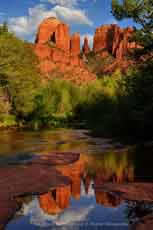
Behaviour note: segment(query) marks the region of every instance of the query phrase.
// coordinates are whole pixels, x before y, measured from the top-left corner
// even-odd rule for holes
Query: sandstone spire
[[[88,39],[86,36],[84,39],[84,43],[82,49],[84,54],[88,54],[90,51],[90,49]]]

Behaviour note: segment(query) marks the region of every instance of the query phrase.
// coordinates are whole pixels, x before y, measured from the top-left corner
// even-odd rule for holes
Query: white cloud
[[[80,4],[80,3],[84,3],[88,1],[89,0],[41,0],[41,2],[47,2],[52,4],[53,5],[57,5],[64,6],[68,8],[71,8],[76,6]],[[95,4],[95,0],[91,0],[94,2]]]
[[[68,23],[73,24],[71,23],[78,24],[83,24],[91,26],[93,25],[93,23],[87,16],[85,12],[85,11],[78,9],[71,9],[66,7],[58,6],[58,5],[53,8],[53,12],[55,12],[58,18],[59,18],[67,22]]]
[[[94,205],[90,204],[83,206],[76,207],[72,205],[72,206],[67,209],[63,210],[65,211],[61,213],[56,215],[49,215],[44,212],[40,207],[39,200],[36,198],[29,203],[30,204],[25,204],[23,205],[22,214],[27,217],[31,219],[29,220],[32,225],[38,226],[41,228],[48,228],[54,225],[53,230],[55,226],[56,229],[58,225],[59,226],[68,225],[70,226],[74,224],[76,222],[84,221],[88,215],[95,207]],[[18,213],[20,214],[20,210]]]
[[[54,5],[58,5],[62,6],[71,7],[75,6],[79,3],[78,2],[77,0],[48,0],[48,2]]]
[[[58,216],[57,220],[55,222],[57,226],[69,225],[73,225],[71,224],[78,222],[85,221],[86,218],[90,212],[94,209],[94,205],[89,205],[85,207],[78,207],[80,208],[76,207],[72,207],[66,210],[62,214]]]
[[[93,34],[90,34],[88,33],[86,34],[81,35],[81,43],[83,46],[84,40],[84,38],[87,37],[88,39],[89,45],[91,49],[93,46]]]
[[[37,30],[36,29],[40,23],[44,18],[52,16],[56,16],[56,13],[50,10],[47,10],[44,5],[40,4],[41,5],[37,5],[33,8],[29,8],[28,12],[28,16],[14,17],[10,18],[9,21],[8,20],[10,30],[14,31],[16,34],[21,35],[21,36],[35,34],[33,33]]]
[[[25,37],[26,36],[33,35],[36,31],[38,26],[44,18],[51,17],[51,16],[56,17],[64,21],[69,24],[84,24],[90,26],[94,25],[93,24],[86,14],[86,12],[80,9],[74,8],[68,8],[63,6],[57,5],[50,9],[48,9],[45,4],[40,4],[28,9],[28,14],[27,16],[13,17],[8,20],[9,27],[11,31],[14,31],[17,35]],[[53,1],[63,1],[64,3],[64,0],[50,0]]]

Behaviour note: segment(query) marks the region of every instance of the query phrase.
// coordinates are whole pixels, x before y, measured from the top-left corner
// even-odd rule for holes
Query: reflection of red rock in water
[[[56,202],[61,209],[64,209],[69,207],[71,193],[71,189],[70,186],[66,186],[66,187],[57,188],[56,191]]]
[[[80,199],[81,191],[81,176],[83,172],[84,168],[84,163],[80,158],[79,160],[69,166],[70,165],[60,166],[58,169],[60,172],[71,180],[71,185],[68,186],[58,187],[54,190],[44,195],[39,196],[39,200],[40,206],[43,210],[45,213],[52,214],[57,214],[66,208],[68,208],[69,207],[70,199],[71,196],[78,200]]]
[[[122,201],[119,197],[120,196],[115,196],[109,193],[101,191],[98,191],[96,188],[95,190],[95,195],[97,204],[99,204],[109,207],[116,207],[121,204],[121,200]]]
[[[79,160],[70,166],[64,166],[60,168],[59,169],[62,174],[69,177],[71,180],[71,194],[74,198],[78,200],[79,198],[80,200],[81,190],[81,178],[84,171],[84,162],[80,157],[80,160]]]
[[[88,194],[90,185],[91,183],[91,178],[88,174],[83,180],[86,194]]]
[[[43,195],[40,195],[39,197],[39,201],[40,207],[44,212],[48,214],[52,214],[54,215],[60,213],[62,211],[59,207],[54,199],[54,198],[51,192],[48,193]]]
[[[46,194],[40,195],[39,197],[39,201],[40,207],[45,213],[50,214],[54,214],[54,215],[59,213],[66,208],[68,208],[69,207],[71,192],[70,186],[63,186],[65,187],[60,187]]]
[[[47,192],[51,189],[58,187],[69,186],[71,182],[69,178],[64,176],[52,166],[64,164],[69,164],[74,162],[74,161],[79,159],[79,154],[71,153],[60,153],[57,157],[57,153],[53,154],[55,153],[45,156],[38,156],[31,160],[31,162],[25,163],[23,165],[10,167],[0,168],[0,182],[1,180],[0,187],[0,226],[5,226],[15,213],[20,207],[22,205],[15,199],[22,196],[26,194],[34,194],[39,195]],[[47,194],[44,199],[41,197],[42,202],[47,202],[47,208],[49,208],[48,203],[53,200]]]

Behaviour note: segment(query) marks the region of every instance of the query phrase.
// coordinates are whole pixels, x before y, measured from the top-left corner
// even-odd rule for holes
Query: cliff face
[[[57,19],[52,17],[50,18],[44,19],[43,23],[41,23],[38,29],[37,35],[36,38],[36,43],[43,44],[49,41],[49,40],[53,40],[53,37],[55,37],[55,32],[57,27],[60,23],[61,22]],[[49,22],[53,21],[52,22],[52,23]]]
[[[34,50],[39,59],[40,63],[40,69],[44,76],[45,75],[48,80],[54,77],[54,72],[57,72],[63,76],[63,79],[70,80],[78,84],[85,83],[96,79],[96,75],[90,72],[86,66],[88,62],[87,56],[91,51],[87,37],[84,38],[84,43],[82,48],[83,56],[81,59],[80,38],[80,33],[75,33],[70,36],[69,26],[57,19],[52,17],[44,20],[39,27],[38,30],[34,47]],[[105,66],[102,66],[104,72],[113,72],[118,68],[126,70],[132,62],[126,59],[126,57],[131,49],[140,48],[135,42],[131,42],[130,39],[134,31],[134,29],[130,27],[123,29],[117,25],[113,24],[114,25],[104,25],[96,29],[94,37],[93,46],[93,52],[103,58],[108,57],[110,54],[114,60],[110,63]],[[57,73],[55,76],[57,77]]]
[[[135,42],[131,42],[129,39],[131,38],[134,31],[134,29],[130,27],[126,28],[127,29],[122,29],[118,26],[114,24],[112,25],[105,25],[98,28],[96,30],[94,38],[93,51],[96,53],[100,53],[102,56],[104,52],[112,55],[118,60],[122,60],[127,55],[129,50],[135,48],[139,48],[139,47]]]
[[[34,50],[39,59],[41,72],[49,78],[54,75],[51,74],[53,71],[58,69],[58,72],[64,75],[63,79],[71,80],[78,84],[96,79],[96,76],[88,71],[80,57],[80,34],[76,33],[71,36],[69,30],[69,26],[60,21],[55,18],[48,18],[43,21],[39,27],[35,43]]]

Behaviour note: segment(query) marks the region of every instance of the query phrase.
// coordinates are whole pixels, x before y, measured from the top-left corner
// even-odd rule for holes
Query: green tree
[[[8,23],[6,22],[4,22],[0,27],[0,35],[6,33],[10,32],[9,31],[8,27]]]
[[[137,29],[133,39],[140,43],[144,48],[143,50],[145,53],[151,50],[153,50],[153,6],[153,0],[112,0],[112,12],[115,17],[119,20],[121,20],[125,18],[130,18],[134,20],[134,22],[135,22],[140,25],[140,27],[138,31]]]
[[[35,106],[34,99],[37,93],[39,87],[40,81],[40,76],[38,72],[37,65],[38,67],[38,61],[32,49],[32,45],[23,41],[19,39],[13,34],[7,31],[7,25],[4,24],[2,27],[4,31],[0,33],[0,85],[6,88],[11,101],[12,106],[12,110],[15,115],[19,117],[26,118],[34,110]]]

